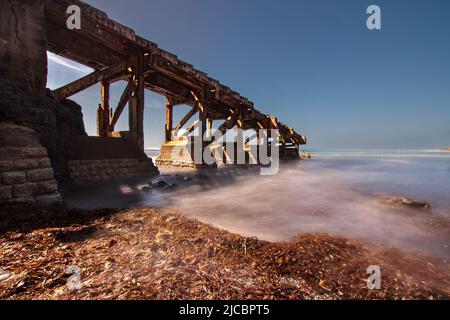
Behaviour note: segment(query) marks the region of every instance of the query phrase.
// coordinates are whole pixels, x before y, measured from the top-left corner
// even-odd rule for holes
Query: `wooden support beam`
[[[137,58],[135,74],[135,92],[137,108],[137,128],[138,144],[141,149],[144,150],[144,124],[145,92],[144,61],[144,56],[142,55]]]
[[[166,117],[165,136],[165,141],[168,142],[172,140],[173,119],[173,106],[171,102],[167,97],[166,99]]]
[[[107,136],[109,131],[110,106],[109,102],[110,100],[110,83],[106,81],[102,81],[101,86],[101,96],[102,102],[101,106],[103,113],[101,127],[101,136]]]
[[[118,104],[111,121],[110,124],[110,130],[114,132],[114,128],[117,123],[119,119],[121,114],[130,98],[130,96],[134,89],[134,83],[132,79],[128,82],[128,83],[120,99]]]
[[[133,93],[133,95],[131,95],[128,103],[129,117],[129,130],[132,135],[136,135],[137,129],[137,120],[138,122],[137,115],[137,107],[136,98]]]
[[[65,99],[90,87],[100,82],[116,76],[121,73],[125,73],[129,64],[128,60],[121,62],[117,64],[92,73],[84,77],[64,86],[52,91],[57,100],[60,101]]]
[[[146,87],[155,92],[162,95],[172,97],[172,101],[174,97],[175,98],[185,104],[193,105],[193,98],[190,92],[190,90],[181,84],[160,74],[156,73],[150,73],[145,76]],[[173,105],[180,104],[178,103],[173,103]]]
[[[245,111],[244,123],[239,119],[239,127],[246,129],[259,126],[253,120],[260,122],[265,129],[274,129],[284,124],[277,122],[272,123],[271,118],[256,110],[252,102],[187,63],[181,60],[175,55],[161,49],[155,44],[137,35],[135,31],[112,20],[104,13],[93,7],[88,6],[77,0],[75,2],[81,6],[83,13],[83,28],[74,32],[67,31],[65,10],[70,0],[46,0],[45,12],[46,34],[46,44],[48,50],[92,68],[98,70],[86,77],[59,89],[55,90],[55,96],[61,100],[81,91],[94,84],[104,80],[111,82],[137,72],[133,71],[127,72],[128,65],[123,69],[119,68],[118,72],[113,72],[114,66],[127,59],[135,67],[135,57],[140,54],[143,58],[145,84],[147,88],[165,96],[176,98],[172,104],[187,104],[193,106],[196,102],[191,94],[192,89],[198,96],[200,102],[205,105],[205,110],[214,120],[225,119],[230,115],[227,108],[241,109]],[[138,89],[135,95],[139,107],[136,111],[139,116],[136,120],[136,131],[141,133],[142,129],[140,123],[143,119],[142,90]],[[301,144],[306,143],[306,138],[295,133],[296,140]],[[289,139],[290,135],[285,135],[285,139]],[[118,121],[113,118],[110,122]]]
[[[244,129],[244,113],[242,109],[238,111],[238,115],[237,120],[236,122],[239,129]]]
[[[198,120],[194,121],[186,130],[185,134],[183,135],[187,136],[194,131],[196,127],[200,125],[200,131],[199,133],[203,138],[206,131],[207,123],[206,125],[207,117],[206,109],[194,93],[192,91],[192,94],[196,102],[196,106],[192,109],[196,111],[194,114],[198,112],[199,117]],[[190,115],[189,113],[184,117],[186,118]]]
[[[197,107],[200,112],[205,112],[205,109],[202,103],[194,91],[191,91],[191,94],[196,102],[197,103]]]
[[[199,136],[203,138],[202,139],[206,136],[205,135],[207,128],[207,117],[206,108],[199,102],[198,101],[199,107],[199,115],[200,129]]]
[[[213,124],[213,119],[209,116],[208,115],[207,122],[207,134],[210,138],[212,136]]]
[[[278,129],[279,125],[277,118],[273,117],[270,117],[270,119],[271,125],[273,129]]]
[[[187,128],[185,134],[184,132],[184,136],[187,136],[195,130],[196,126],[198,126],[200,122],[200,120],[197,120],[195,121]]]
[[[200,136],[204,137],[204,135],[206,131],[206,125],[207,127],[206,120],[206,113],[199,110],[199,119],[195,121],[187,128],[185,133],[184,135],[186,136],[193,132],[197,126],[200,126],[201,131],[199,133]]]
[[[178,131],[179,130],[195,115],[198,111],[197,107],[195,105],[183,118],[180,122],[176,127],[174,130],[174,131]]]
[[[103,118],[104,114],[103,111],[102,106],[103,105],[99,104],[97,110],[97,136],[102,136],[103,134],[103,125],[104,121]]]
[[[237,115],[232,115],[234,116],[230,116],[218,129],[218,130],[223,136],[226,132],[226,130],[228,130],[232,128],[236,125],[237,119]]]
[[[258,139],[259,136],[258,131],[253,135],[251,136],[246,138],[245,143],[246,144],[247,144],[251,141],[255,139]]]
[[[286,160],[287,156],[286,147],[286,142],[284,138],[282,139],[281,140],[281,155],[283,160]]]
[[[299,148],[300,144],[300,142],[296,139],[298,138],[292,137],[290,139],[292,143],[293,143],[296,148]]]

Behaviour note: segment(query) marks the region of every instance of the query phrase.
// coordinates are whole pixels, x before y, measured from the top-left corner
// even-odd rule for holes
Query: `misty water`
[[[187,216],[245,236],[255,236],[261,239],[272,241],[290,240],[301,234],[310,233],[331,233],[349,238],[423,252],[446,259],[450,258],[450,153],[427,151],[341,151],[313,152],[313,159],[293,162],[282,166],[278,174],[273,176],[260,176],[258,168],[246,169],[231,168],[202,172],[199,176],[193,175],[190,183],[180,183],[177,189],[140,191],[148,182],[140,180],[129,183],[119,183],[100,188],[95,183],[66,191],[66,200],[72,207],[150,207],[173,208]],[[382,203],[379,199],[384,196],[403,197],[426,201],[431,204],[432,210],[418,210],[393,206]],[[169,179],[174,173],[169,176],[157,177],[153,180]],[[182,173],[183,178],[190,175]]]

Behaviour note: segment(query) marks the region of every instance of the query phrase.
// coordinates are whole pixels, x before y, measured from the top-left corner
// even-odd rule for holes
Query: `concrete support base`
[[[158,166],[168,167],[185,168],[196,170],[209,169],[213,169],[217,168],[217,164],[210,165],[202,163],[195,163],[193,152],[194,148],[193,142],[186,138],[175,141],[171,141],[164,143],[161,147],[161,152],[155,161],[155,164]]]

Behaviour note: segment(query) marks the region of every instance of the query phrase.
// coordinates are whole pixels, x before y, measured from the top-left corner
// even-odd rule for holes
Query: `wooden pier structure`
[[[261,113],[251,101],[170,53],[160,48],[154,43],[139,36],[131,29],[108,18],[107,14],[78,0],[45,0],[47,50],[53,53],[77,62],[94,69],[93,73],[53,91],[54,97],[60,101],[80,92],[96,84],[101,83],[101,104],[98,110],[98,135],[103,137],[120,138],[126,137],[134,141],[142,150],[144,146],[144,111],[145,99],[144,90],[150,90],[166,97],[166,110],[165,141],[161,149],[161,155],[158,160],[160,165],[169,164],[178,160],[172,158],[170,149],[178,144],[189,144],[187,137],[173,139],[173,133],[185,128],[187,134],[194,132],[195,124],[202,123],[202,131],[211,129],[214,121],[220,122],[219,129],[222,133],[235,127],[246,130],[277,129],[278,136],[271,138],[279,145],[281,157],[298,157],[299,147],[306,143],[306,138],[287,125],[281,122],[275,117]],[[67,19],[66,9],[73,4],[81,7],[81,30],[69,30],[66,25]],[[110,105],[110,85],[118,81],[126,81],[127,85],[121,96],[117,105]],[[116,132],[115,127],[127,104],[129,112],[129,132]],[[192,107],[178,124],[174,124],[173,116],[174,108],[178,105],[186,105]]]

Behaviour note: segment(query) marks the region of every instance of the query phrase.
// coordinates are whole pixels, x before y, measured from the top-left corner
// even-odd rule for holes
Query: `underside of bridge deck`
[[[65,99],[97,83],[101,84],[102,100],[98,110],[98,135],[108,137],[127,137],[136,142],[140,148],[144,148],[144,90],[147,89],[166,97],[166,114],[165,141],[160,159],[160,164],[168,164],[175,159],[171,156],[163,157],[174,145],[189,144],[191,140],[187,136],[197,131],[197,135],[212,130],[213,121],[221,121],[217,131],[225,134],[225,131],[236,127],[244,130],[275,129],[277,133],[270,141],[279,145],[281,156],[298,155],[299,146],[306,143],[306,138],[278,120],[257,110],[251,101],[211,78],[205,73],[197,70],[191,65],[182,61],[172,54],[161,49],[155,44],[136,35],[134,31],[108,18],[106,14],[78,0],[45,0],[47,44],[47,50],[56,54],[93,68],[95,72],[53,91],[54,97],[59,100]],[[81,20],[82,28],[78,30],[68,30],[66,26],[67,8],[75,4],[81,8]],[[110,106],[110,84],[120,80],[128,83],[116,106]],[[115,126],[127,104],[129,108],[129,132],[115,132]],[[173,110],[178,105],[187,105],[192,108],[176,126],[173,122]],[[246,145],[253,139],[259,139],[256,134],[246,140]],[[185,129],[183,136],[175,135]],[[194,116],[198,117],[191,125]]]

